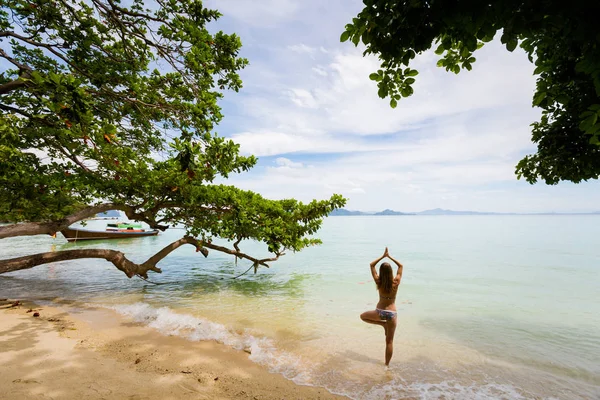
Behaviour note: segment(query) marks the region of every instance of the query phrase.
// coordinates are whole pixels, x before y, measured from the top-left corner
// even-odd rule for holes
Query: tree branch
[[[6,83],[0,86],[0,95],[2,95],[10,92],[26,85],[25,81],[21,79],[23,75],[30,76],[29,74],[32,72],[32,69],[28,66],[18,62],[14,58],[7,54],[4,50],[0,48],[0,56],[8,61],[19,69],[20,73],[19,72],[20,78]]]
[[[6,260],[0,260],[0,274],[26,269],[32,268],[39,265],[56,262],[86,258],[100,258],[108,261],[115,265],[115,267],[123,272],[130,278],[137,275],[147,278],[147,271],[153,271],[158,273],[163,272],[153,264],[148,262],[141,264],[134,263],[125,257],[123,253],[119,251],[106,249],[82,249],[80,250],[70,250],[55,252],[50,252],[42,253]]]
[[[19,70],[24,71],[32,71],[32,69],[28,66],[18,62],[14,58],[10,56],[1,48],[0,49],[0,56],[4,58],[11,63],[19,68]]]
[[[26,85],[26,82],[21,79],[18,79],[11,81],[4,84],[0,85],[0,95],[3,95],[20,88]]]
[[[56,140],[54,146],[46,139],[42,139],[45,144],[50,148],[54,147],[60,152],[66,157],[72,161],[86,172],[89,173],[94,173],[73,154],[69,151],[68,151]]]
[[[211,243],[205,242],[188,236],[181,239],[186,241],[186,243],[192,244],[199,248],[208,248],[232,255],[245,259],[249,260],[256,264],[264,266],[269,268],[267,262],[279,260],[277,259],[286,253],[279,253],[274,257],[262,259],[258,259],[254,257],[248,255],[238,250],[233,250],[223,246],[215,245]]]
[[[0,109],[9,112],[15,113],[29,118],[33,118],[31,115],[23,111],[13,107],[2,104],[0,104]],[[0,85],[0,95],[5,93],[2,92],[2,88]]]
[[[5,260],[0,260],[0,274],[26,269],[29,269],[39,265],[56,262],[86,258],[99,258],[104,259],[112,263],[118,269],[125,273],[128,278],[138,275],[146,279],[148,271],[160,273],[163,271],[155,265],[176,249],[185,244],[192,244],[207,258],[208,252],[205,247],[209,248],[250,260],[254,263],[255,268],[259,265],[269,267],[265,262],[277,260],[282,253],[277,254],[276,257],[265,259],[257,259],[238,251],[232,250],[222,246],[215,245],[201,241],[192,237],[186,236],[166,246],[143,263],[139,264],[133,262],[126,258],[122,252],[116,250],[104,249],[83,249],[41,253]]]
[[[163,23],[173,29],[173,27],[168,21],[160,18],[154,17],[149,14],[145,14],[134,12],[130,10],[119,7],[115,2],[111,0],[107,0],[107,1],[113,9],[118,11],[126,15],[140,18],[144,20],[151,20],[157,22]]]
[[[62,46],[56,45],[52,45],[34,41],[13,32],[4,32],[5,36],[9,36],[17,39],[36,47],[46,48],[48,51],[68,65],[74,70],[77,71],[89,79],[89,75],[84,71],[77,67],[74,63],[69,60],[67,56],[57,51],[54,47],[59,48]],[[20,70],[32,71],[31,68],[17,62],[9,56],[0,48],[0,55],[15,65],[19,67]]]

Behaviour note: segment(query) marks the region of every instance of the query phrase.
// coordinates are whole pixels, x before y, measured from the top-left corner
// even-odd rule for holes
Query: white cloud
[[[327,71],[321,66],[315,66],[310,69],[319,75],[322,76],[327,76],[329,75]]]
[[[303,54],[307,54],[311,55],[315,53],[316,49],[311,47],[304,44],[298,44],[294,45],[291,45],[287,47],[290,50],[296,53]]]
[[[288,91],[288,94],[293,103],[300,107],[307,108],[312,108],[314,109],[318,107],[318,103],[313,95],[309,90],[293,88]]]
[[[362,57],[362,50],[347,44],[336,43],[343,26],[335,29],[326,23],[339,15],[362,7],[360,0],[349,4],[339,1],[319,3],[308,0],[290,5],[291,0],[281,6],[289,12],[267,17],[277,25],[277,35],[271,35],[272,41],[261,43],[261,56],[251,60],[251,65],[244,73],[245,88],[236,99],[235,125],[241,129],[229,131],[229,136],[241,145],[242,152],[263,156],[281,156],[274,160],[260,161],[256,172],[234,178],[231,182],[273,198],[296,197],[306,201],[316,197],[323,198],[336,191],[350,198],[349,208],[369,210],[388,208],[403,210],[418,210],[437,207],[502,211],[536,209],[547,193],[566,195],[561,191],[550,191],[539,185],[533,187],[515,180],[514,166],[524,154],[535,152],[535,147],[530,141],[531,123],[539,117],[539,111],[530,107],[534,88],[533,67],[521,50],[510,53],[498,42],[489,43],[477,53],[473,71],[456,75],[436,67],[437,56],[430,52],[420,56],[412,67],[419,70],[414,95],[400,101],[397,109],[391,109],[387,100],[378,99],[376,84],[367,77],[380,66],[375,57]],[[555,205],[566,204],[568,197],[553,200]],[[599,197],[597,193],[588,197],[598,202]],[[298,21],[310,21],[310,29]]]
[[[297,66],[297,73],[284,75],[273,92],[261,99],[252,98],[247,106],[249,113],[259,117],[262,129],[266,125],[271,129],[287,121],[309,120],[315,129],[321,131],[363,135],[389,133],[413,127],[429,119],[482,109],[511,105],[516,106],[533,117],[537,114],[530,106],[534,85],[531,75],[532,67],[522,52],[508,53],[498,43],[492,43],[480,51],[480,59],[472,72],[455,75],[436,67],[434,55],[427,53],[415,65],[421,72],[415,84],[415,95],[401,100],[397,109],[391,109],[387,100],[379,99],[376,84],[368,79],[369,74],[378,69],[378,61],[372,57],[363,57],[360,50],[351,48],[326,55],[327,61],[320,59],[315,63]],[[289,101],[276,97],[283,92],[276,92],[282,85]],[[308,113],[301,108],[318,108],[317,112]],[[296,74],[305,69],[306,73],[300,79],[296,79]],[[270,68],[262,64],[259,69]]]
[[[294,162],[287,158],[282,157],[278,157],[275,161],[276,164],[281,167],[292,168],[300,168],[304,165],[303,164],[298,162]]]
[[[274,26],[293,17],[299,6],[298,2],[293,0],[263,0],[259,1],[239,0],[210,0],[206,6],[216,8],[226,16],[234,18],[244,23],[255,27]]]

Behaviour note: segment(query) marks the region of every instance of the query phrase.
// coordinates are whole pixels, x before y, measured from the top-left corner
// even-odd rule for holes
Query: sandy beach
[[[0,302],[0,383],[2,399],[186,399],[335,399],[346,398],[333,395],[324,389],[298,385],[278,374],[271,373],[265,368],[250,361],[247,354],[212,341],[192,342],[178,337],[161,335],[150,328],[128,321],[111,310],[55,301],[50,308],[23,301],[15,307],[13,298]]]

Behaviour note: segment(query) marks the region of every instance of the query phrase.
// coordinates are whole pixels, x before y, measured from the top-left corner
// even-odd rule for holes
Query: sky
[[[256,0],[214,0],[204,4],[220,10],[224,15],[214,28],[240,35],[243,45],[242,55],[251,63],[241,74],[245,87],[238,93],[227,93],[221,103],[225,117],[216,131],[240,144],[242,154],[255,154],[260,159],[253,171],[231,177],[228,182],[273,198],[293,197],[303,201],[326,198],[335,192],[348,198],[347,209],[373,211],[389,208],[400,211],[417,211],[434,208],[506,212],[580,212],[600,210],[600,186],[597,181],[578,184],[567,183],[551,186],[540,183],[533,185],[516,179],[515,166],[519,160],[536,149],[530,140],[531,124],[539,118],[541,110],[532,108],[531,101],[535,85],[533,66],[520,48],[511,54],[497,41],[489,43],[477,52],[473,71],[456,75],[436,66],[437,56],[431,52],[420,55],[413,66],[419,70],[414,95],[400,101],[396,109],[390,109],[388,100],[378,99],[376,84],[367,77],[378,68],[377,58],[361,56],[364,48],[338,42],[344,27],[362,8],[361,0]]]
[[[259,163],[249,172],[231,176],[225,183],[258,192],[269,198],[325,199],[335,192],[348,198],[346,209],[368,211],[387,209],[409,212],[435,208],[459,210],[508,212],[583,212],[600,210],[600,184],[596,181],[574,184],[568,182],[553,186],[540,183],[533,185],[518,180],[514,172],[518,161],[536,149],[530,140],[532,123],[540,117],[540,110],[530,107],[535,85],[532,65],[520,48],[509,54],[497,39],[477,51],[473,70],[456,75],[436,66],[437,57],[432,51],[418,56],[411,67],[419,70],[413,96],[401,100],[396,109],[389,108],[389,100],[378,98],[376,84],[367,78],[379,65],[375,57],[362,57],[363,48],[338,41],[344,27],[363,7],[362,0],[206,0],[204,5],[219,10],[224,16],[208,28],[240,35],[243,45],[241,55],[251,63],[241,74],[244,86],[240,93],[228,92],[220,103],[225,117],[214,131],[239,143],[242,154],[255,154]]]

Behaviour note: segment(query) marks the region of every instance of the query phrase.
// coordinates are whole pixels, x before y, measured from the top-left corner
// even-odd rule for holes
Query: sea
[[[0,276],[0,297],[33,299],[41,302],[59,298],[114,310],[128,318],[167,335],[179,335],[191,341],[213,340],[249,353],[249,359],[301,385],[317,386],[353,399],[600,399],[600,215],[481,215],[415,216],[341,216],[327,218],[317,236],[323,240],[323,244],[281,257],[268,268],[263,267],[240,276],[252,264],[212,250],[207,259],[190,246],[181,247],[158,264],[164,273],[150,275],[149,282],[136,278],[129,279],[105,260],[87,259],[50,264]],[[69,243],[62,237],[36,236],[0,240],[0,259],[48,251],[89,248],[109,248],[121,250],[134,261],[141,262],[185,233],[177,227],[150,238]],[[405,265],[397,300],[398,322],[390,368],[384,366],[385,342],[383,328],[360,321],[359,314],[375,308],[378,297],[368,264],[382,254],[387,245],[391,254]],[[246,241],[241,249],[251,255],[268,256],[264,244]],[[103,229],[107,221],[87,221],[87,229]]]

